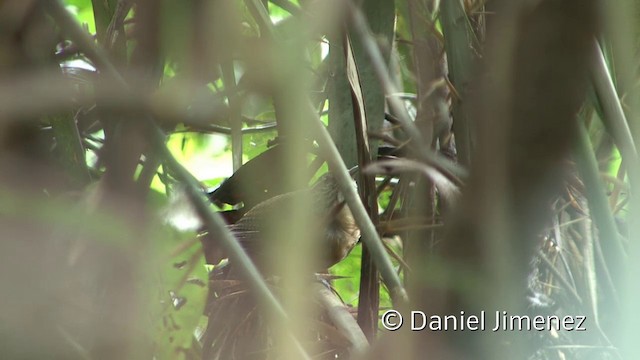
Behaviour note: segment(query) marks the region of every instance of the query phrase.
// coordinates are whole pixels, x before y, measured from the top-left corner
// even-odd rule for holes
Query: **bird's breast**
[[[360,231],[351,212],[347,206],[344,206],[336,215],[335,219],[327,228],[327,238],[332,245],[332,258],[329,267],[343,260],[351,251],[357,243],[360,236]]]

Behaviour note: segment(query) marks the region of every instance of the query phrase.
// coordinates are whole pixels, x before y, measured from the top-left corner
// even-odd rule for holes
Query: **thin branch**
[[[367,339],[358,325],[343,303],[325,286],[319,283],[314,284],[314,289],[320,302],[327,311],[328,316],[336,327],[348,338],[352,345],[353,349],[352,356],[355,355],[362,354],[369,346]]]
[[[140,117],[149,128],[152,142],[156,150],[170,168],[177,180],[182,182],[190,200],[212,236],[220,240],[221,244],[228,253],[230,257],[243,273],[259,298],[270,307],[274,314],[288,324],[289,318],[281,304],[270,290],[256,267],[238,242],[229,231],[220,215],[212,211],[197,179],[176,160],[166,146],[165,135],[148,115]],[[46,8],[54,19],[63,30],[101,70],[121,83],[123,91],[130,93],[131,89],[107,58],[105,53],[101,50],[75,21],[71,15],[66,10],[59,0],[42,0],[41,2]],[[311,359],[293,333],[289,333],[302,359]]]
[[[361,201],[356,189],[353,187],[351,178],[341,157],[326,128],[317,114],[312,104],[309,103],[307,107],[311,126],[317,136],[317,140],[330,168],[334,171],[334,176],[347,203],[362,233],[362,238],[370,251],[375,263],[378,268],[395,304],[401,304],[408,302],[408,296],[404,288],[382,243],[381,239],[364,206]]]
[[[435,153],[429,148],[430,144],[426,143],[415,123],[411,120],[406,108],[398,98],[388,96],[387,99],[392,110],[403,127],[404,131],[413,139],[412,143],[421,159],[422,160],[436,167],[442,172],[447,174],[451,174],[459,178],[465,178],[467,174],[466,170],[448,160],[442,156]],[[394,94],[399,93],[390,77],[382,55],[369,29],[365,19],[361,11],[350,1],[348,15],[351,23],[356,31],[356,35],[359,37],[366,54],[369,58],[377,76],[386,94]]]
[[[628,258],[624,248],[620,234],[618,232],[613,215],[609,206],[608,200],[601,182],[597,165],[597,161],[593,152],[588,133],[583,124],[578,124],[578,133],[576,151],[576,162],[585,186],[585,196],[587,199],[592,218],[599,232],[599,242],[605,241],[605,246],[602,247],[604,258],[603,265],[604,269],[610,268],[611,276],[614,282],[611,286],[612,297],[617,305],[620,301],[617,295],[618,287],[616,284],[620,284],[623,278],[622,273],[624,266],[628,261]],[[596,242],[596,251],[598,246]]]
[[[238,170],[242,164],[243,139],[242,134],[242,120],[240,99],[238,97],[236,86],[236,79],[233,61],[229,60],[221,64],[225,89],[228,95],[229,113],[229,121],[231,125],[230,133],[231,137],[232,163],[232,167],[234,172]]]
[[[625,113],[619,99],[600,46],[596,39],[593,39],[593,46],[596,60],[594,65],[591,70],[591,77],[600,104],[603,110],[604,114],[603,122],[614,138],[625,160],[634,166],[630,166],[630,181],[635,182],[640,181],[637,176],[640,171],[637,166],[638,162],[638,151],[630,129],[628,123]]]

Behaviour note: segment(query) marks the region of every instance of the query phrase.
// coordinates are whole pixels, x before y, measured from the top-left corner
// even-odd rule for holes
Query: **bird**
[[[280,261],[286,261],[283,256],[297,255],[293,251],[281,248],[289,246],[295,249],[297,241],[317,241],[314,245],[313,259],[296,259],[309,265],[305,270],[313,273],[306,274],[298,269],[297,274],[330,287],[322,272],[344,259],[359,241],[360,231],[333,175],[326,172],[312,187],[275,196],[259,203],[250,209],[234,224],[229,225],[230,230],[253,261],[275,294],[279,293],[281,280],[294,273],[281,273],[290,264],[282,263],[283,267],[273,266]],[[210,322],[203,338],[203,359],[214,358],[211,354],[234,354],[236,358],[259,359],[266,358],[265,354],[272,350],[269,325],[264,321],[265,316],[258,307],[259,300],[244,286],[243,275],[230,259],[221,266],[215,266],[210,275],[209,297],[205,311]],[[309,221],[299,233],[291,233],[292,229],[301,228],[300,224],[291,224],[292,219],[298,217],[290,215],[292,211],[300,211],[300,204],[308,210]],[[322,331],[318,330],[317,336],[324,336]]]
[[[348,256],[359,240],[360,236],[360,231],[333,175],[329,172],[320,177],[311,188],[287,193],[273,197],[258,204],[252,208],[238,221],[230,226],[231,231],[250,257],[257,263],[259,269],[264,270],[266,266],[265,261],[274,260],[264,256],[267,252],[267,247],[281,245],[277,238],[279,236],[291,236],[287,233],[286,215],[295,210],[296,204],[310,204],[311,227],[297,236],[312,236],[322,243],[317,248],[319,252],[317,262],[318,271],[327,269],[341,261]]]

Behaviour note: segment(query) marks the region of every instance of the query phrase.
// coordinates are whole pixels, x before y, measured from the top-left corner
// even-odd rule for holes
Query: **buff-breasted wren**
[[[265,253],[265,246],[274,246],[274,236],[282,236],[283,230],[278,228],[283,222],[283,216],[287,216],[301,200],[310,206],[310,213],[312,224],[304,236],[313,236],[323,243],[317,246],[319,252],[317,265],[322,269],[327,269],[344,259],[359,241],[360,231],[347,205],[336,181],[331,173],[326,173],[311,188],[282,194],[262,202],[252,208],[237,222],[229,227],[250,256],[257,262],[259,267],[263,268],[260,263],[260,256]]]

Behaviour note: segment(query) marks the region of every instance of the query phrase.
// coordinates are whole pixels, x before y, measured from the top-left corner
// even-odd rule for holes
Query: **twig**
[[[259,298],[270,307],[274,314],[287,324],[289,318],[282,306],[270,290],[256,267],[238,242],[229,231],[220,215],[211,210],[196,178],[177,161],[166,146],[165,135],[148,115],[139,117],[150,130],[151,140],[156,150],[171,169],[176,179],[184,183],[187,194],[194,207],[212,236],[220,240],[221,244],[228,253],[230,257],[243,273]],[[125,92],[131,92],[130,87],[107,58],[105,53],[100,49],[75,21],[66,10],[59,0],[42,0],[41,3],[48,11],[61,28],[101,70],[118,81]],[[311,359],[293,333],[289,333],[299,351],[301,358],[306,359]]]
[[[311,119],[310,124],[317,135],[317,140],[330,168],[333,169],[335,178],[356,221],[362,232],[362,238],[370,251],[377,267],[381,274],[387,288],[390,289],[392,300],[397,304],[407,303],[408,296],[388,256],[376,229],[359,197],[357,190],[353,187],[351,178],[348,173],[346,166],[331,138],[330,134],[315,111],[312,104],[308,103],[308,117]]]
[[[437,168],[448,177],[465,178],[467,174],[466,170],[430,150],[429,145],[424,140],[419,130],[413,121],[409,117],[407,110],[400,100],[395,97],[387,97],[390,107],[397,116],[405,131],[413,141],[412,142],[418,154],[423,161]],[[349,2],[349,19],[362,43],[366,54],[369,58],[381,85],[387,94],[394,94],[399,93],[395,87],[390,77],[379,49],[372,36],[361,11],[351,2]]]

